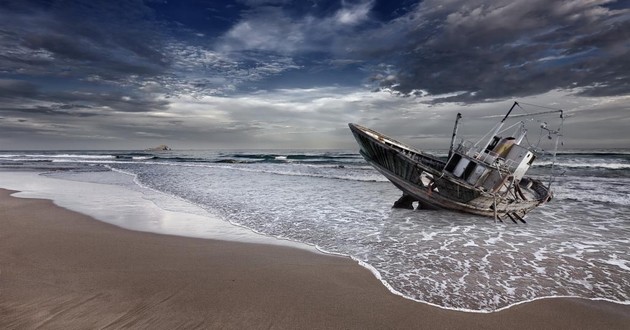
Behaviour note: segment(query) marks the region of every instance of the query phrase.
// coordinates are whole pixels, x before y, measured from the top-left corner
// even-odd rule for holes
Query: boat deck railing
[[[469,158],[485,164],[491,167],[494,167],[501,170],[506,172],[510,172],[518,166],[518,163],[513,160],[505,158],[495,152],[491,151],[482,151],[480,147],[469,141],[463,140],[456,149],[456,153],[467,156]]]

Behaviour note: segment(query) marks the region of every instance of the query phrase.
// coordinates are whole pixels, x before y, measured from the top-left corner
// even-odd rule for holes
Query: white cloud
[[[456,112],[462,112],[464,116],[460,130],[460,137],[475,140],[491,128],[494,123],[488,116],[501,115],[511,106],[511,101],[463,105],[454,103],[430,104],[432,96],[418,97],[400,97],[386,92],[371,92],[358,88],[323,87],[303,89],[296,88],[262,91],[245,95],[226,96],[208,95],[200,97],[189,95],[168,98],[170,105],[162,110],[148,113],[112,112],[101,109],[90,109],[84,111],[101,114],[96,121],[93,117],[66,116],[62,125],[56,117],[30,115],[26,112],[17,120],[0,120],[3,129],[10,131],[29,131],[30,141],[42,140],[40,146],[58,141],[57,148],[79,138],[85,143],[95,143],[99,139],[102,147],[121,148],[119,141],[126,140],[125,148],[143,148],[160,142],[179,149],[190,148],[346,148],[355,149],[356,145],[347,127],[347,123],[354,122],[375,129],[396,139],[424,149],[445,149],[448,145]],[[626,112],[629,96],[612,98],[590,98],[571,96],[572,91],[555,91],[519,101],[566,109],[571,116],[565,123],[565,145],[569,148],[624,145],[630,138],[627,128],[630,123],[630,113]],[[12,145],[20,145],[15,140]]]
[[[227,32],[221,39],[219,49],[227,52],[247,50],[259,50],[290,54],[307,51],[330,52],[336,51],[331,48],[337,44],[336,40],[352,34],[354,27],[370,20],[370,12],[373,7],[373,1],[367,1],[349,6],[342,2],[342,8],[326,17],[318,18],[312,15],[306,15],[302,17],[292,17],[280,7],[261,7],[247,15]]]
[[[369,2],[360,3],[356,5],[342,8],[334,15],[335,20],[340,24],[347,25],[355,25],[365,21],[369,19],[369,14],[373,6],[373,1],[367,1]]]
[[[275,7],[261,9],[250,15],[232,27],[222,38],[223,41],[219,48],[220,49],[227,52],[243,50],[260,50],[277,52],[282,53],[293,53],[301,48],[305,38],[306,27],[308,24],[308,20],[293,20],[279,8]]]
[[[171,94],[180,96],[191,95],[198,97],[206,95],[223,95],[232,93],[239,87],[247,83],[261,80],[291,70],[299,68],[290,57],[270,54],[255,54],[223,52],[209,49],[202,46],[196,46],[173,40],[167,48],[172,60],[171,74],[160,77],[159,82],[145,82],[146,91],[163,92],[168,90]]]

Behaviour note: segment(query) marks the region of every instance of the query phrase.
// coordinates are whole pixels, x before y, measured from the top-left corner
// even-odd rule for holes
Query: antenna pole
[[[508,117],[514,108],[518,105],[519,105],[518,102],[515,101],[514,103],[505,116],[501,121],[502,124]]]
[[[490,144],[494,136],[496,136],[503,126],[505,121],[516,106],[519,105],[518,102],[515,101],[505,116],[495,127],[495,128],[488,141],[481,150],[483,152]]]
[[[458,113],[456,117],[456,119],[453,131],[452,138],[450,145],[448,157],[449,160],[451,158],[457,133],[459,120],[462,118],[462,117],[461,113]]]

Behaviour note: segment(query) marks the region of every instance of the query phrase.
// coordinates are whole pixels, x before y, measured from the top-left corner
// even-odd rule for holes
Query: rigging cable
[[[557,159],[557,154],[559,142],[562,135],[561,132],[564,122],[565,118],[563,110],[558,108],[549,107],[523,102],[516,103],[520,109],[527,114],[531,116],[531,120],[533,121],[533,116],[537,114],[529,114],[520,104],[536,107],[550,110],[554,112],[560,112],[560,123],[557,129],[554,130],[547,128],[548,123],[540,120],[536,120],[540,125],[541,130],[539,136],[536,146],[532,146],[526,135],[525,138],[530,147],[531,147],[536,151],[538,148],[542,154],[547,152],[541,148],[539,149],[543,133],[545,131],[547,131],[547,134],[550,139],[552,135],[555,135],[555,139],[553,152],[551,153],[552,157],[552,161],[549,176],[549,181],[547,187],[549,191],[554,178],[554,169]],[[548,112],[542,112],[538,114],[543,114],[550,113]]]

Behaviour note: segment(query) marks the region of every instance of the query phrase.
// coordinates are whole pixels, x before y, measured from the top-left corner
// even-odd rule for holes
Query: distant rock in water
[[[214,162],[217,163],[225,163],[232,164],[241,163],[245,163],[247,162],[238,160],[230,159],[221,159],[223,160],[218,160]]]
[[[157,146],[157,147],[145,149],[148,151],[168,151],[173,150],[167,146],[162,144],[162,145]]]

